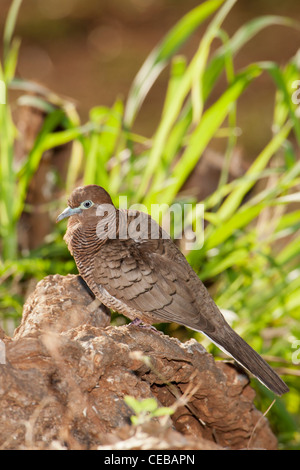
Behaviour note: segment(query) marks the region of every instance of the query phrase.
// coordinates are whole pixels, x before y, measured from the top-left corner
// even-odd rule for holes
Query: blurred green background
[[[121,0],[51,0],[47,2],[40,0],[27,0],[22,6],[15,31],[22,39],[21,52],[18,63],[18,76],[40,82],[56,92],[70,97],[77,101],[77,108],[81,116],[87,119],[90,108],[98,104],[111,106],[117,96],[127,97],[131,83],[146,57],[172,26],[186,13],[201,2],[194,0],[129,0],[125,2]],[[247,146],[247,157],[252,158],[265,142],[270,133],[269,123],[273,110],[274,85],[269,81],[267,76],[263,76],[255,87],[249,89],[242,98],[248,107],[241,107],[240,114],[241,123],[250,130],[255,130],[256,138],[251,138],[251,132],[243,132],[240,142]],[[297,30],[277,26],[262,30],[243,47],[235,59],[236,67],[243,67],[253,61],[264,60],[274,60],[283,65],[299,48],[299,36]],[[286,15],[295,19],[300,18],[300,3],[296,0],[287,0],[283,2],[279,0],[239,0],[225,20],[224,27],[230,35],[249,20],[262,15]],[[151,136],[160,118],[161,106],[168,78],[168,72],[164,71],[152,88],[135,124],[135,129]],[[181,50],[187,57],[191,58],[205,29],[205,22],[195,32]],[[2,0],[0,24],[2,30],[11,0]],[[262,104],[263,115],[260,126],[256,125],[257,102]],[[212,45],[212,51],[217,47],[217,43]]]
[[[119,195],[127,195],[129,203],[142,202],[150,209],[152,203],[205,203],[205,239],[203,247],[184,253],[236,330],[281,373],[292,391],[276,401],[268,416],[282,449],[300,448],[299,422],[300,398],[298,341],[300,337],[300,209],[299,112],[292,98],[296,81],[300,79],[299,39],[300,3],[296,1],[213,0],[205,2],[173,0],[63,0],[2,1],[0,24],[2,33],[0,78],[7,86],[7,105],[0,105],[0,223],[1,245],[0,274],[0,318],[2,326],[10,335],[20,320],[24,301],[39,280],[48,274],[78,272],[62,239],[65,225],[55,226],[55,218],[66,202],[66,197],[76,185],[94,183],[105,186],[117,204]],[[175,324],[163,328],[183,341],[193,335],[218,357],[221,352],[201,336]],[[256,405],[263,411],[269,406],[273,395],[253,380],[257,393]],[[113,316],[115,325],[125,321],[121,316]],[[191,227],[196,223],[190,213]]]

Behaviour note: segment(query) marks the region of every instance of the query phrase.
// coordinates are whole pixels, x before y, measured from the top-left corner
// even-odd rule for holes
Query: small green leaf
[[[153,411],[152,416],[159,417],[157,416],[162,416],[171,415],[176,411],[173,408],[169,407],[160,407]]]
[[[124,400],[127,405],[132,408],[135,413],[138,414],[142,411],[142,409],[141,402],[134,398],[134,397],[127,395],[125,397],[124,395]]]

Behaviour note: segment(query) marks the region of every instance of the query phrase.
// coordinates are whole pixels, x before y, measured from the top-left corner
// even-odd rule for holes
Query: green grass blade
[[[203,84],[203,93],[204,99],[207,99],[213,87],[224,68],[226,57],[228,53],[233,57],[241,50],[243,46],[249,42],[254,36],[267,27],[278,25],[289,27],[299,28],[299,23],[290,18],[272,15],[266,15],[254,19],[243,25],[232,37],[228,42],[217,50],[208,65],[204,73]]]
[[[273,79],[276,85],[277,89],[277,94],[280,93],[281,97],[281,101],[283,101],[285,107],[290,116],[293,123],[293,127],[299,146],[300,144],[300,124],[299,119],[296,115],[296,105],[292,102],[291,97],[291,90],[290,83],[287,83],[284,75],[277,63],[271,62],[263,62],[259,64],[264,68],[264,69],[268,71],[270,75]],[[299,68],[297,76],[295,76],[294,79],[299,78]],[[283,125],[283,123],[280,124]]]
[[[12,38],[16,23],[18,14],[22,3],[22,0],[13,0],[10,7],[6,21],[4,29],[3,41],[4,47],[4,62],[5,62],[9,51]]]
[[[290,120],[271,140],[255,160],[246,174],[249,175],[258,174],[263,171],[271,158],[279,149],[289,134],[292,128],[292,123]],[[232,216],[240,205],[244,197],[256,182],[250,180],[236,188],[226,199],[218,211],[218,217],[223,221]]]
[[[171,204],[178,191],[193,169],[198,161],[207,145],[217,130],[224,120],[230,109],[231,105],[241,94],[251,81],[255,79],[260,73],[260,68],[254,65],[249,67],[235,79],[232,84],[223,94],[203,115],[199,124],[193,132],[190,138],[189,144],[174,169],[171,175],[171,182],[167,188],[160,193],[162,200],[168,204]],[[148,193],[144,201],[146,205],[153,202],[154,195],[158,188],[151,188]]]
[[[221,244],[237,230],[242,228],[249,224],[252,220],[258,216],[261,211],[265,206],[265,202],[251,207],[243,208],[233,215],[226,223],[220,222],[218,226],[211,235],[205,237],[206,240],[205,245],[205,251],[209,250]]]
[[[6,57],[4,64],[4,75],[6,83],[9,84],[12,79],[13,79],[17,65],[18,56],[20,45],[21,43],[19,39],[14,38],[8,51]]]
[[[220,10],[216,14],[209,25],[201,40],[196,56],[191,93],[191,97],[193,110],[193,120],[194,124],[198,123],[201,117],[204,103],[203,88],[203,77],[211,46],[212,41],[219,35],[221,26],[223,22],[230,10],[236,2],[236,0],[227,0]]]
[[[50,143],[54,146],[56,145],[57,141],[52,139],[51,132],[54,130],[61,124],[65,116],[62,110],[56,110],[48,115],[45,120],[42,128],[36,140],[34,145],[27,158],[23,166],[18,173],[18,178],[17,191],[15,191],[14,210],[14,220],[17,221],[21,214],[24,207],[27,189],[30,182],[39,165],[43,153],[46,149],[51,148]]]
[[[37,96],[27,95],[23,95],[18,98],[17,102],[18,106],[25,106],[32,107],[41,111],[44,113],[48,114],[54,111],[54,106],[47,101]]]
[[[83,147],[82,143],[78,140],[74,140],[72,144],[72,148],[66,179],[66,193],[69,194],[72,192],[75,187],[78,178],[79,178],[82,167],[84,154]]]
[[[217,10],[225,0],[208,0],[192,10],[187,14],[176,24],[162,41],[150,54],[144,63],[137,75],[130,90],[125,110],[124,123],[127,128],[130,128],[149,90],[159,75],[173,55],[175,55],[182,46],[204,20]]]
[[[175,97],[177,92],[178,87],[184,74],[186,70],[186,58],[182,56],[175,56],[172,61],[171,65],[171,69],[169,82],[163,109],[162,114],[163,116],[166,111],[170,105],[170,104]]]
[[[15,135],[15,131],[11,115],[10,110],[7,104],[1,104],[0,107],[0,235],[2,239],[2,253],[3,259],[13,259],[16,257],[17,247],[17,241],[16,232],[14,224],[13,210],[12,195],[14,194],[15,176],[13,165],[14,150],[13,145]]]
[[[171,102],[167,112],[163,116],[153,140],[153,146],[144,172],[143,173],[139,187],[137,191],[137,200],[141,200],[150,181],[158,165],[170,131],[180,113],[180,112],[185,100],[193,85],[195,77],[197,77],[202,66],[204,58],[206,57],[207,46],[212,39],[213,35],[218,29],[236,0],[228,0],[220,9],[216,17],[212,22],[209,29],[209,33],[204,42],[201,41],[199,48],[188,67],[177,89],[176,98]]]
[[[113,109],[102,107],[94,108],[91,112],[92,121],[97,125],[97,129],[91,135],[89,150],[87,154],[86,163],[84,171],[84,184],[98,184],[108,189],[109,177],[107,167],[107,163],[115,151],[118,139],[122,130],[123,102],[118,99],[112,108]]]

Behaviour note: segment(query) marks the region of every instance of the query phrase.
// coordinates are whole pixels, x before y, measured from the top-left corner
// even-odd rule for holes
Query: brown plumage
[[[79,272],[98,299],[108,307],[123,314],[132,320],[139,319],[146,323],[175,322],[205,334],[216,344],[255,376],[270,389],[280,396],[288,391],[288,387],[275,372],[227,323],[203,284],[174,243],[151,217],[141,212],[120,210],[115,209],[108,193],[101,187],[93,185],[75,188],[68,202],[68,208],[58,217],[57,221],[69,216],[68,227],[65,237],[68,247],[76,262]],[[142,226],[144,233],[139,232]]]

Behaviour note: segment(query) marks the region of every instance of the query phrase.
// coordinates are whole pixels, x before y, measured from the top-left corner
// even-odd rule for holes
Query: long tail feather
[[[263,358],[252,348],[228,325],[224,325],[224,327],[220,333],[206,334],[218,347],[231,356],[242,366],[250,372],[268,388],[279,396],[289,391],[289,389],[285,383]]]

